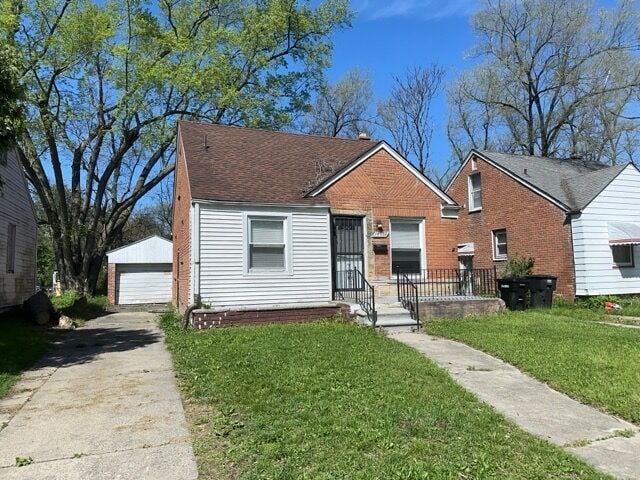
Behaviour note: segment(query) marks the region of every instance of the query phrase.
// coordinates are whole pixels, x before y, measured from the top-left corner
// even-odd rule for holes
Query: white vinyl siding
[[[171,302],[172,288],[172,264],[119,264],[117,268],[116,291],[116,298],[117,304],[125,305],[132,304],[143,304],[166,303]]]
[[[5,165],[0,165],[0,177],[3,183],[2,190],[0,194],[0,308],[19,304],[35,293],[36,283],[36,258],[37,226],[34,211],[20,163],[14,153],[10,152],[7,156]]]
[[[640,173],[632,166],[628,166],[586,207],[580,215],[574,215],[571,220],[576,278],[576,295],[633,294],[640,293],[640,248],[634,248],[634,266],[621,268],[615,264],[612,248],[609,243],[608,222],[623,222],[640,223]]]
[[[331,300],[331,258],[329,213],[327,208],[285,207],[258,207],[200,203],[200,292],[203,303],[216,307],[244,307],[327,302]],[[248,226],[250,219],[261,219],[267,217],[284,219],[284,239],[287,246],[285,260],[290,266],[284,271],[267,271],[255,272],[249,271]]]
[[[482,209],[482,197],[481,178],[480,173],[475,173],[468,176],[468,193],[469,211],[478,211]]]

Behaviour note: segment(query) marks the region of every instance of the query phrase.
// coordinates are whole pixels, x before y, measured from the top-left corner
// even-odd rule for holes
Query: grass
[[[108,301],[107,297],[103,295],[83,297],[73,290],[70,290],[58,297],[52,296],[51,300],[55,308],[71,318],[76,325],[82,325],[87,321],[98,317],[105,314],[108,305]]]
[[[640,330],[599,324],[598,320],[607,319],[606,314],[574,307],[565,306],[549,310],[531,310],[524,312],[511,312],[457,320],[429,322],[425,327],[429,333],[461,341],[502,359],[574,398],[620,416],[632,422],[640,424]]]
[[[23,318],[19,310],[15,310],[0,314],[0,399],[5,396],[20,377],[21,372],[29,368],[47,350],[48,342],[43,328],[39,328],[31,325]]]
[[[368,329],[337,321],[328,321],[311,324],[224,328],[205,331],[179,331],[172,315],[167,313],[162,320],[177,371],[191,423],[201,479],[259,478],[280,479],[465,479],[478,478],[547,479],[608,478],[561,450],[517,428],[454,382],[445,372],[414,350]]]

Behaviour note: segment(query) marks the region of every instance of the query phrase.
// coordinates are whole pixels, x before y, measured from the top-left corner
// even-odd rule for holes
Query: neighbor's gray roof
[[[571,210],[579,210],[583,208],[601,192],[628,164],[609,166],[597,162],[572,159],[557,159],[544,157],[506,154],[486,151],[477,152],[506,170],[550,196]]]

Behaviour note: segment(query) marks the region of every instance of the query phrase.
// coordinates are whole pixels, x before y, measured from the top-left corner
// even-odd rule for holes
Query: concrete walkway
[[[190,480],[198,477],[182,404],[175,381],[171,360],[153,314],[141,312],[123,312],[99,318],[70,333],[43,358],[34,369],[26,373],[11,397],[0,402],[0,458],[0,479],[74,480],[115,479],[154,479]],[[33,463],[20,467],[16,466],[16,457],[32,458]]]
[[[416,349],[446,370],[463,386],[523,429],[564,448],[605,472],[619,478],[630,479],[640,479],[640,435],[636,426],[578,402],[523,373],[511,365],[461,343],[420,333],[398,332],[388,336]],[[629,439],[620,434],[633,434]]]

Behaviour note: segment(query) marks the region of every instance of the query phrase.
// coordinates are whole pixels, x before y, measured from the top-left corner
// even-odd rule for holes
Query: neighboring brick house
[[[458,206],[454,201],[387,144],[364,138],[354,140],[189,122],[179,122],[174,202],[174,260],[173,264],[174,302],[182,310],[198,302],[206,308],[197,316],[203,323],[257,321],[273,317],[273,311],[297,310],[299,319],[326,315],[333,299],[334,287],[342,281],[339,273],[358,268],[375,285],[378,295],[395,295],[394,266],[409,271],[456,266],[455,228]]]
[[[633,266],[638,252],[633,249],[633,234],[625,236],[619,232],[610,237],[609,232],[617,226],[626,231],[640,231],[640,175],[633,165],[606,166],[577,159],[564,160],[480,151],[471,151],[445,191],[462,207],[459,213],[457,237],[461,266],[476,268],[496,267],[501,271],[509,255],[516,254],[535,257],[535,272],[558,276],[558,293],[567,296],[609,293],[640,293],[640,274]],[[585,228],[585,218],[597,218]],[[596,254],[590,255],[588,249],[595,249]],[[607,204],[599,208],[601,202]]]

